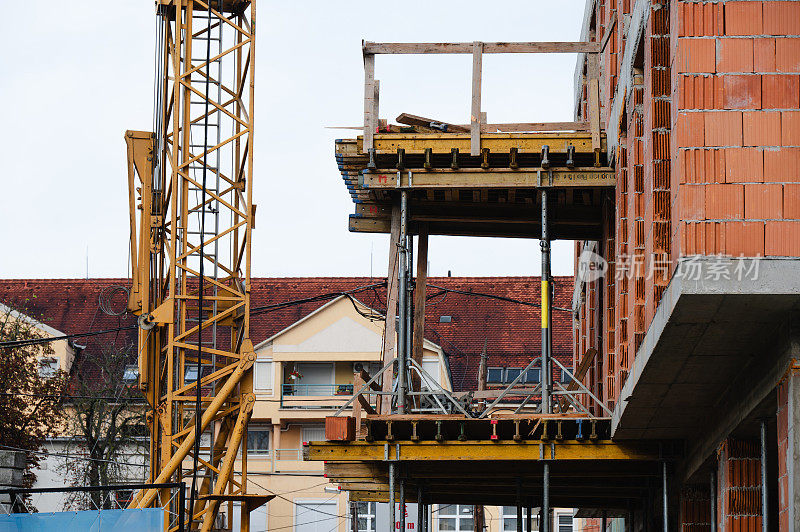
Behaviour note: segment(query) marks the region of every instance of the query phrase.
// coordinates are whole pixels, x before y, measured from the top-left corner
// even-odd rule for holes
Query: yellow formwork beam
[[[542,146],[547,145],[551,152],[566,152],[568,146],[574,146],[576,153],[594,153],[591,132],[541,132],[539,133],[481,133],[481,148],[487,148],[493,153],[508,153],[511,148],[516,148],[519,153],[541,153]],[[453,147],[466,154],[470,154],[470,133],[384,133],[374,135],[374,147],[377,154],[397,153],[397,149],[404,149],[406,154],[421,154],[429,147],[435,153],[449,153]],[[363,137],[359,136],[357,141],[358,153],[363,153]],[[607,142],[604,133],[601,137],[601,151],[606,151]]]
[[[531,169],[509,170],[496,169],[492,170],[470,169],[456,170],[442,169],[414,172],[400,172],[399,181],[397,172],[383,172],[363,173],[359,178],[359,184],[364,188],[418,188],[423,189],[464,187],[469,188],[533,188],[556,187],[614,187],[616,182],[613,168],[598,168],[552,169],[535,168]]]
[[[550,460],[572,461],[577,460],[659,460],[659,453],[656,445],[615,443],[609,440],[591,441],[566,440],[556,441],[529,440],[520,442],[455,441],[442,443],[432,442],[399,441],[390,443],[379,442],[311,442],[304,447],[304,460],[351,461],[381,461],[388,460],[411,461],[452,461],[523,460],[527,461]]]

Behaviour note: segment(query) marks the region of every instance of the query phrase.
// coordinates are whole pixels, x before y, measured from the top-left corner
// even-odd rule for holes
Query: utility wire
[[[131,325],[91,332],[70,334],[54,337],[7,341],[0,342],[0,348],[14,348],[23,347],[45,343],[76,338],[88,337],[93,336],[126,330],[136,329],[139,325]]]

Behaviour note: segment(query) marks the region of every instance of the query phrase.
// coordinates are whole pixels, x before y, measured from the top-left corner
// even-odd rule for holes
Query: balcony
[[[303,449],[297,448],[283,449],[267,450],[252,452],[254,451],[248,451],[248,464],[251,471],[262,473],[295,472],[312,472],[317,473],[323,471],[320,464],[303,460]]]
[[[353,384],[283,384],[281,388],[281,408],[300,409],[335,409],[340,407],[353,396]]]

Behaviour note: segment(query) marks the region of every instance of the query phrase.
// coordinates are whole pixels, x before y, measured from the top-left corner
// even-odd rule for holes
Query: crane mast
[[[132,289],[128,308],[139,316],[139,385],[150,406],[147,417],[150,431],[150,483],[187,482],[186,507],[180,507],[174,490],[154,488],[140,491],[131,502],[131,508],[168,507],[166,530],[175,530],[181,514],[191,529],[213,530],[220,505],[228,505],[230,517],[233,501],[241,502],[243,527],[248,517],[246,429],[254,405],[252,371],[255,355],[249,332],[251,248],[255,209],[252,203],[255,25],[255,0],[158,0],[153,132],[131,131],[126,132],[131,232]]]

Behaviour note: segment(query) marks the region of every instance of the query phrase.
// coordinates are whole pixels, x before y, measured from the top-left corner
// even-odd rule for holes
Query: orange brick
[[[793,75],[762,75],[762,108],[793,109],[800,107],[800,77]]]
[[[756,38],[754,41],[754,72],[775,72],[775,39],[771,38]]]
[[[762,2],[758,1],[727,2],[724,9],[725,15],[725,35],[758,35],[763,34]]]
[[[779,38],[776,41],[775,55],[776,53],[776,71],[781,72],[800,72],[800,38]]]
[[[723,83],[724,91],[723,107],[726,109],[761,109],[761,75],[725,75]]]
[[[784,218],[789,219],[800,219],[800,184],[795,183],[783,184],[783,208],[782,213]]]
[[[712,220],[724,219],[722,220],[742,219],[744,215],[744,191],[742,185],[728,184],[715,184],[711,185],[705,185],[705,214],[707,219]]]
[[[719,48],[717,54],[717,72],[753,72],[754,44],[753,39],[731,38],[724,38],[719,40]]]
[[[694,39],[680,38],[678,44],[678,71],[682,73],[714,73],[716,66],[716,44],[714,39]]]
[[[769,35],[796,35],[800,34],[800,4],[796,1],[769,1],[763,3],[763,33]]]
[[[755,257],[764,255],[765,243],[765,224],[762,222],[725,222],[725,250],[726,254],[736,257]]]
[[[677,130],[677,138],[678,146],[683,147],[698,147],[704,145],[704,113],[700,112],[692,113],[678,113],[676,126]]]
[[[679,188],[679,199],[680,203],[679,210],[679,218],[685,220],[704,220],[705,188],[703,185],[681,185]]]
[[[705,113],[704,127],[705,131],[705,146],[742,146],[742,112],[725,111],[723,112],[711,112]]]
[[[782,218],[783,201],[783,186],[780,184],[748,184],[743,186],[745,187],[745,212],[744,217],[747,219],[778,219]]]
[[[800,256],[800,221],[766,221],[765,242],[765,255],[772,256],[791,256],[795,257]]]
[[[763,151],[755,148],[725,148],[725,168],[726,182],[730,183],[757,182],[763,182]]]
[[[800,148],[794,147],[785,147],[781,148],[769,148],[764,151],[764,180],[768,182],[800,182]]]
[[[781,145],[786,146],[800,146],[800,111],[783,111],[781,114]]]
[[[745,111],[743,114],[743,145],[748,146],[778,146],[781,142],[781,113],[776,111]]]

